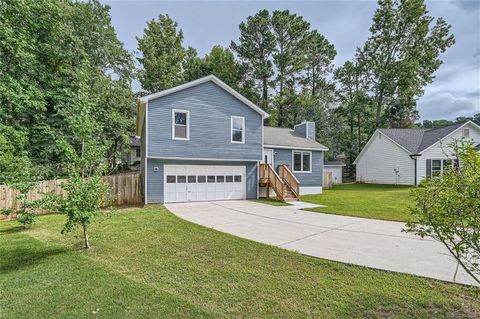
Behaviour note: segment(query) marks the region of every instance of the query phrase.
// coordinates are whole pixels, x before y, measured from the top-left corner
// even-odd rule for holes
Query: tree
[[[97,1],[80,2],[76,1],[38,0],[14,0],[0,2],[0,38],[3,42],[0,46],[0,71],[2,78],[0,85],[0,123],[25,133],[26,139],[25,147],[32,164],[42,165],[46,171],[46,177],[53,177],[58,173],[52,167],[63,161],[62,153],[54,141],[60,138],[69,139],[73,134],[68,130],[67,119],[63,115],[72,103],[75,91],[75,75],[85,59],[89,61],[90,77],[88,86],[91,98],[96,101],[96,109],[92,111],[95,117],[104,124],[98,134],[112,145],[108,156],[113,160],[122,147],[122,142],[126,140],[133,130],[134,101],[130,85],[133,72],[133,62],[130,54],[125,50],[115,34],[109,15],[109,7],[102,5]]]
[[[101,177],[108,167],[106,163],[105,154],[108,148],[108,144],[98,138],[97,132],[103,130],[91,112],[95,109],[95,103],[91,98],[88,88],[89,69],[87,61],[83,61],[83,70],[78,72],[76,82],[78,86],[74,102],[70,111],[68,124],[71,131],[75,133],[75,140],[59,139],[59,147],[65,154],[66,160],[62,166],[69,175],[68,180],[62,186],[66,193],[65,195],[49,194],[44,199],[43,206],[47,209],[67,215],[67,221],[61,233],[73,232],[78,226],[82,228],[85,248],[90,249],[88,230],[95,216],[101,212],[101,208],[108,203],[108,186],[102,181]]]
[[[17,199],[20,203],[19,208],[6,209],[0,210],[0,214],[9,215],[16,214],[18,222],[22,224],[24,229],[28,228],[37,221],[38,216],[37,212],[33,209],[35,206],[33,202],[28,200],[28,192],[33,189],[41,178],[41,169],[33,165],[29,159],[25,150],[26,136],[21,132],[16,131],[12,128],[4,125],[0,125],[0,184],[4,184],[14,189],[18,192]]]
[[[343,66],[335,70],[334,77],[337,83],[337,97],[339,104],[336,113],[346,126],[341,135],[341,150],[347,154],[347,166],[350,177],[354,175],[355,169],[353,162],[363,147],[364,143],[369,136],[372,125],[372,104],[367,94],[367,89],[363,75],[362,66],[348,60]]]
[[[333,61],[337,53],[333,45],[321,34],[314,30],[312,32],[306,45],[306,73],[302,83],[307,86],[310,91],[312,96],[321,96],[321,90],[335,91],[326,80],[329,73],[333,71]]]
[[[392,127],[405,127],[411,125],[418,116],[416,109],[416,99],[423,95],[425,86],[433,81],[435,72],[443,62],[439,56],[455,43],[454,37],[450,32],[450,27],[443,18],[435,19],[429,15],[423,0],[378,0],[379,5],[373,17],[373,23],[370,29],[371,35],[362,48],[357,50],[356,58],[360,64],[364,64],[369,82],[369,94],[375,102],[376,111],[375,118],[375,128],[385,125]]]
[[[199,57],[196,49],[192,47],[188,47],[185,53],[184,59],[182,63],[183,75],[183,82],[189,82],[203,77],[209,75],[209,71],[206,64],[205,59]]]
[[[141,38],[137,37],[138,45],[138,49],[142,55],[138,60],[143,68],[138,73],[138,77],[143,89],[149,92],[154,92],[164,90],[175,86],[182,82],[182,63],[186,55],[186,52],[182,45],[183,39],[183,33],[181,29],[178,29],[178,24],[167,15],[159,15],[158,21],[154,19],[148,22],[143,35]]]
[[[469,141],[457,141],[450,145],[446,151],[451,152],[458,160],[460,165],[444,172],[442,176],[424,180],[419,187],[412,191],[415,206],[411,209],[412,221],[408,222],[405,230],[416,234],[422,237],[431,237],[443,243],[462,268],[478,283],[480,283],[480,154]]]
[[[259,106],[266,111],[269,112],[269,87],[271,78],[274,73],[271,58],[275,45],[275,39],[271,29],[271,20],[270,13],[264,9],[253,16],[249,16],[246,21],[239,24],[240,34],[239,43],[231,42],[231,48],[238,56],[241,62],[244,66],[244,73],[246,78],[246,83],[255,85],[259,82],[261,100],[259,102]]]
[[[303,19],[303,17],[292,14],[287,10],[282,11],[274,11],[272,15],[272,29],[276,42],[276,46],[273,55],[273,61],[277,71],[276,77],[274,81],[278,94],[275,100],[278,113],[277,124],[280,127],[289,126],[293,124],[288,121],[288,114],[294,107],[293,101],[295,94],[295,89],[300,79],[299,74],[306,68],[306,54],[307,44],[311,37],[310,28],[310,24]]]

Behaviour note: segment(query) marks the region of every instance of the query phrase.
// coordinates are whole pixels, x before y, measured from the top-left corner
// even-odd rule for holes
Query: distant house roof
[[[324,162],[324,166],[345,166],[347,165],[343,162],[339,160],[329,160],[331,161],[326,161]]]
[[[458,129],[468,122],[464,122],[440,128],[430,129],[417,129],[413,128],[401,129],[378,129],[378,131],[393,140],[412,154],[416,154],[420,153],[440,140]]]
[[[131,142],[131,146],[134,147],[141,147],[141,141],[140,137],[135,136],[131,136],[130,140]]]
[[[313,140],[308,139],[288,128],[284,128],[272,127],[264,126],[264,147],[275,147],[294,148],[305,149],[320,150],[325,151],[329,149],[327,147]]]

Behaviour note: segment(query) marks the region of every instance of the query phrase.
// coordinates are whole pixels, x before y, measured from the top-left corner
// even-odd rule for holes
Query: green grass
[[[253,201],[260,203],[275,206],[291,206],[291,204],[284,202],[281,201],[275,198],[260,198]]]
[[[410,216],[408,207],[413,204],[409,194],[411,187],[405,186],[366,184],[339,184],[328,190],[324,190],[323,194],[307,195],[301,196],[301,200],[317,204],[325,205],[326,207],[313,208],[307,210],[318,212],[367,218],[397,221],[407,221]]]
[[[0,222],[0,318],[151,318],[219,317],[350,318],[382,318],[386,317],[407,318],[478,318],[480,314],[480,289],[445,283],[409,275],[391,273],[308,257],[281,249],[228,235],[181,220],[159,205],[143,209],[122,210],[108,217],[100,217],[91,227],[92,250],[86,252],[80,249],[82,243],[80,233],[64,235],[59,234],[64,219],[61,215],[41,216],[40,223],[27,231],[19,231],[14,221]]]

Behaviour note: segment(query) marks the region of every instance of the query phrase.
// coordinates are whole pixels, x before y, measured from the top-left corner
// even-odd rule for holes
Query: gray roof
[[[282,147],[303,148],[323,150],[328,150],[327,147],[313,140],[308,139],[288,128],[284,128],[272,127],[264,126],[264,144],[267,145],[284,146]]]
[[[432,129],[424,129],[414,128],[400,129],[396,128],[392,129],[377,129],[382,133],[406,149],[412,154],[418,154],[448,135],[466,123],[464,122],[440,128]]]

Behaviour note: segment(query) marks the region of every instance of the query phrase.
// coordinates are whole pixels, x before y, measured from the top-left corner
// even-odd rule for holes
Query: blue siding
[[[222,159],[260,160],[262,155],[262,116],[252,109],[212,82],[207,82],[148,102],[148,156],[155,157]],[[172,113],[172,109],[190,110],[190,140],[172,140]],[[245,144],[239,144],[231,143],[231,116],[245,116]]]
[[[307,131],[307,123],[302,123],[295,126],[294,127],[294,131],[299,134],[303,136],[304,137],[306,137]]]
[[[299,124],[294,127],[294,131],[299,134],[306,138],[308,138],[312,140],[315,140],[316,136],[316,131],[315,122],[306,122]]]
[[[256,199],[257,197],[258,176],[257,167],[257,162],[242,162],[230,161],[226,162],[218,161],[207,161],[185,160],[170,160],[148,159],[147,176],[147,189],[148,203],[163,203],[164,199],[164,165],[172,164],[195,165],[213,165],[242,166],[246,166],[246,195],[247,199]],[[158,171],[154,173],[154,167],[158,167]]]
[[[323,186],[323,160],[324,155],[322,151],[312,151],[312,173],[294,173],[295,177],[299,180],[301,186]],[[288,149],[274,149],[274,167],[278,170],[277,166],[283,164],[288,165],[289,169],[293,171],[292,156],[292,150]]]

